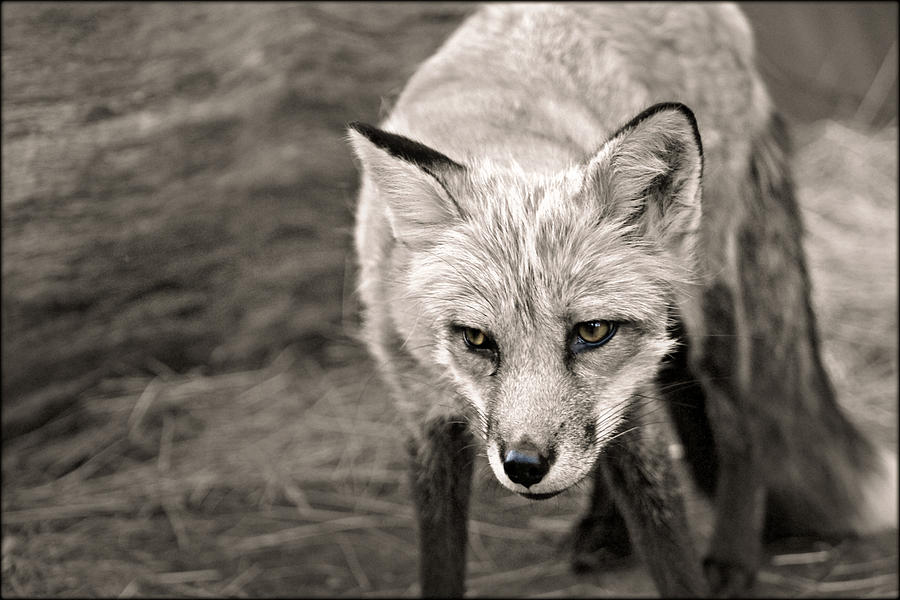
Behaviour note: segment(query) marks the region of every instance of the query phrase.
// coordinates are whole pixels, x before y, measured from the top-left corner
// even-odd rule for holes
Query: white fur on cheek
[[[477,411],[482,418],[486,413],[487,407],[485,401],[477,387],[466,374],[458,369],[454,362],[449,348],[442,344],[436,348],[434,356],[435,361],[446,368],[450,376],[449,378],[459,390],[461,394]],[[483,435],[485,433],[479,423],[478,431]]]

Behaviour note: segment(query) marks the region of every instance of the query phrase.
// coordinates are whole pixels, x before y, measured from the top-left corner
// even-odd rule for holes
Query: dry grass
[[[219,372],[262,366],[291,343],[319,353],[341,321],[342,272],[349,247],[357,173],[342,134],[347,120],[377,121],[380,102],[392,98],[418,62],[431,52],[471,5],[371,3],[364,6],[342,3],[158,3],[11,3],[3,5],[2,260],[4,422],[10,406],[46,404],[50,413],[75,395],[67,385],[48,391],[48,382],[92,385],[104,377],[157,372],[153,358],[181,373],[199,364]]]
[[[3,445],[2,586],[3,596],[409,596],[416,593],[414,524],[407,496],[402,445],[386,395],[361,349],[346,334],[330,342],[343,361],[325,368],[302,352],[287,350],[262,369],[211,376],[167,372],[162,366],[156,376],[108,378],[79,395],[79,403],[44,426]],[[897,130],[862,134],[830,121],[800,131],[804,140],[797,159],[797,177],[809,232],[808,245],[826,358],[844,404],[881,442],[897,444]],[[531,503],[500,490],[480,462],[470,538],[469,595],[530,597],[652,595],[655,591],[639,565],[632,564],[577,578],[568,569],[566,533],[585,498],[583,488],[546,503]],[[893,597],[898,592],[896,531],[884,536],[832,545],[770,547],[770,561],[760,574],[760,593],[772,596]],[[699,524],[708,517],[706,506],[695,498],[692,511]]]
[[[354,337],[356,320],[349,252],[356,173],[342,136],[345,120],[377,120],[413,70],[472,8],[469,4],[417,3],[111,4],[3,3],[3,433],[30,431],[3,443],[2,592],[3,596],[411,596],[417,591],[415,534],[404,469],[404,450],[386,394]],[[870,134],[825,121],[802,129],[797,171],[826,360],[845,406],[883,443],[897,443],[897,127]],[[576,578],[569,570],[566,534],[585,499],[582,488],[540,504],[501,491],[483,461],[479,463],[471,529],[468,591],[471,596],[649,596],[656,593],[639,564]],[[775,596],[895,596],[898,590],[896,532],[884,537],[826,545],[771,548],[771,562],[761,573],[760,592]],[[708,528],[708,507],[692,498],[692,513],[700,535]]]

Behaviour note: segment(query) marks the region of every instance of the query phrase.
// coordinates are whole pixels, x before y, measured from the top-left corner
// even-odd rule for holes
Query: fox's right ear
[[[699,130],[693,112],[683,104],[671,102],[657,104],[645,110],[617,131],[587,165],[588,184],[604,201],[605,215],[621,218],[677,254],[686,257],[694,243],[701,216],[701,182],[703,156]]]
[[[465,171],[465,167],[439,152],[406,137],[378,129],[365,123],[353,122],[348,125],[349,140],[366,173],[386,200],[388,212],[387,216],[396,239],[411,246],[432,240],[435,229],[463,216],[462,211],[449,189],[449,184]]]

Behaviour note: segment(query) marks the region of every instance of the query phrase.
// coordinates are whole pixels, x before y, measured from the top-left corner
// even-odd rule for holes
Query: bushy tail
[[[858,517],[858,521],[854,524],[857,531],[861,533],[869,533],[898,528],[898,457],[896,452],[886,449],[880,449],[879,464],[869,474],[868,479],[864,482],[863,495],[863,506]]]
[[[803,225],[789,169],[790,143],[784,123],[775,115],[767,132],[754,145],[750,164],[751,194],[748,219],[751,224],[739,239],[742,250],[742,298],[749,322],[767,332],[767,340],[751,342],[755,375],[754,385],[779,391],[782,397],[770,397],[762,409],[761,430],[771,433],[776,452],[769,455],[782,464],[773,465],[767,516],[767,533],[863,533],[897,526],[897,453],[876,448],[848,418],[836,400],[835,393],[821,359],[816,321],[811,304],[811,290],[802,243]],[[784,312],[772,316],[764,307],[781,306]]]
[[[886,449],[874,447],[861,437],[849,422],[845,422],[846,429],[819,440],[820,448],[812,449],[795,458],[792,464],[770,488],[768,497],[765,536],[769,539],[790,535],[838,536],[850,534],[870,534],[898,528],[898,470],[897,453]],[[813,427],[814,431],[822,435],[825,429]]]

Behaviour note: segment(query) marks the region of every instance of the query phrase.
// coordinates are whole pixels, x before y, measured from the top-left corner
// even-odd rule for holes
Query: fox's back
[[[487,5],[474,14],[411,78],[386,125],[460,159],[470,155],[486,156],[502,162],[514,161],[529,170],[553,172],[594,152],[615,130],[643,108],[656,102],[677,101],[689,105],[697,116],[710,169],[726,168],[726,160],[745,165],[747,133],[763,128],[770,109],[768,97],[753,68],[754,50],[752,31],[736,6],[716,4],[566,4]]]

